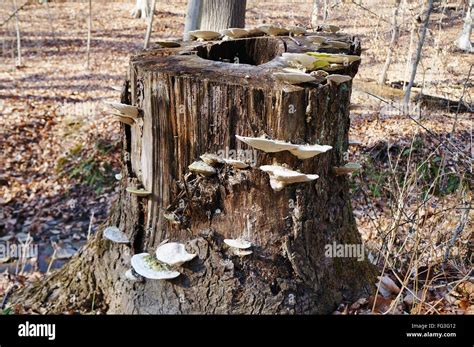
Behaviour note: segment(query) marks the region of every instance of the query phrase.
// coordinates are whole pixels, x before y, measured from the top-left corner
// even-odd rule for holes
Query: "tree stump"
[[[344,298],[353,299],[370,290],[374,274],[368,262],[350,258],[326,257],[325,246],[329,244],[360,244],[361,240],[353,218],[346,175],[335,175],[333,167],[342,166],[348,145],[349,115],[351,84],[309,83],[290,85],[276,80],[272,74],[283,66],[278,57],[284,52],[301,52],[314,50],[305,37],[257,37],[226,41],[187,42],[176,48],[150,49],[133,57],[121,101],[139,107],[141,115],[133,125],[122,125],[124,164],[120,196],[108,224],[117,226],[131,238],[130,247],[102,240],[102,231],[63,269],[53,276],[54,288],[36,287],[25,302],[32,304],[34,300],[50,302],[49,311],[58,311],[73,291],[78,301],[89,305],[93,291],[95,302],[111,313],[214,313],[218,314],[331,313]],[[188,252],[198,254],[195,259],[183,265],[180,276],[172,280],[127,281],[124,277],[132,255],[143,252],[152,253],[165,240],[185,243]],[[300,144],[319,144],[333,146],[329,152],[301,161],[288,151],[269,153],[257,150],[237,140],[236,135],[256,137],[264,134],[274,139]],[[268,175],[258,167],[274,163],[285,164],[293,170],[320,176],[314,181],[289,185],[277,192],[271,188]],[[226,164],[217,164],[215,175],[203,177],[189,171],[188,166],[207,152],[237,159],[250,159],[251,167],[238,169]],[[222,240],[244,238],[252,243],[252,254],[242,257],[235,254]],[[350,49],[332,52],[360,54],[360,44],[357,38],[338,34],[337,40],[351,43]],[[129,186],[142,187],[151,192],[150,197],[136,197],[125,190]],[[356,62],[337,72],[354,76],[358,66]],[[336,35],[324,34],[335,39]]]

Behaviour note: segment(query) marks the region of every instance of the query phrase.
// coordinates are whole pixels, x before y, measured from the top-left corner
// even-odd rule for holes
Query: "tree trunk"
[[[379,85],[383,86],[386,80],[388,71],[392,61],[392,56],[397,40],[398,35],[399,27],[397,23],[397,19],[399,8],[400,8],[401,0],[396,0],[395,8],[394,9],[392,19],[392,34],[390,43],[387,52],[386,60],[378,82]]]
[[[190,38],[189,31],[191,31],[199,29],[200,22],[201,18],[202,0],[188,0],[187,12],[186,17],[183,38],[184,41],[188,41]]]
[[[472,44],[470,40],[472,31],[472,27],[474,19],[474,0],[469,0],[469,4],[464,21],[463,27],[461,33],[456,42],[458,48],[464,51],[469,52],[473,52]]]
[[[228,28],[245,28],[245,22],[246,0],[202,0],[202,11],[200,27],[201,30],[210,30],[217,31]]]
[[[275,58],[285,51],[299,52],[303,49],[287,37],[261,37],[219,42],[183,43],[180,48],[149,50],[132,58],[121,102],[137,106],[142,114],[135,124],[122,126],[124,163],[121,192],[107,224],[119,227],[131,240],[130,247],[103,240],[101,230],[66,266],[44,282],[16,295],[14,300],[30,307],[44,303],[47,312],[60,312],[67,309],[88,310],[92,304],[108,313],[217,313],[222,314],[331,313],[343,299],[356,299],[370,290],[374,274],[368,262],[349,257],[328,257],[326,245],[362,244],[352,213],[347,177],[334,175],[333,167],[343,165],[343,158],[348,146],[349,114],[351,83],[287,85],[275,80],[271,74],[282,64]],[[158,245],[167,240],[185,243],[187,251],[198,255],[179,270],[182,274],[174,280],[127,281],[123,275],[130,267],[131,255],[143,252],[153,254]],[[332,145],[333,149],[312,159],[300,160],[288,152],[266,153],[254,150],[236,139],[235,135],[258,136],[265,133],[275,139],[304,143]],[[226,165],[218,167],[218,175],[200,178],[189,172],[188,166],[206,152],[220,154],[240,154],[252,159],[252,167],[240,170]],[[313,182],[292,184],[277,192],[270,187],[268,175],[258,168],[275,161],[307,173],[317,173],[320,177]],[[253,244],[253,254],[243,257],[235,256],[222,240],[246,238]],[[139,198],[127,192],[126,187],[140,185],[152,192],[148,198]],[[354,38],[338,36],[338,40],[353,42],[349,53],[360,54],[360,42]],[[354,77],[357,70],[357,62],[341,71]],[[170,222],[163,213],[175,213],[176,221]],[[239,56],[240,64],[222,63],[235,57]]]
[[[136,0],[136,3],[134,8],[131,13],[132,17],[137,18],[146,19],[150,16],[152,12],[151,5],[151,0]]]

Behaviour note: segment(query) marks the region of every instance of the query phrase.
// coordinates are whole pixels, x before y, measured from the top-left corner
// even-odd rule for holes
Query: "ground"
[[[120,170],[119,126],[103,105],[102,101],[117,101],[130,55],[142,48],[146,25],[144,21],[129,16],[134,4],[130,2],[94,3],[93,25],[89,68],[87,68],[87,3],[52,3],[48,6],[34,2],[20,11],[22,62],[17,67],[14,21],[0,27],[3,46],[0,70],[0,99],[2,158],[0,177],[0,239],[2,243],[29,242],[40,247],[35,257],[0,257],[0,271],[6,271],[0,282],[0,297],[10,292],[13,285],[21,286],[43,278],[45,272],[62,265],[104,221],[117,193],[116,173]],[[472,196],[472,116],[463,110],[451,110],[425,101],[414,104],[410,117],[402,114],[397,103],[403,92],[389,84],[409,79],[407,59],[416,46],[417,34],[410,34],[410,28],[419,29],[414,17],[423,11],[418,2],[409,2],[400,13],[401,34],[393,51],[393,60],[388,76],[388,85],[382,88],[376,83],[385,60],[390,39],[390,19],[394,4],[369,0],[357,5],[351,2],[333,2],[327,22],[338,25],[345,31],[360,37],[363,46],[362,63],[353,87],[350,138],[361,143],[350,147],[347,160],[360,162],[364,168],[351,178],[354,213],[371,260],[379,266],[384,284],[370,298],[361,298],[357,303],[341,303],[337,313],[389,312],[394,313],[473,313],[474,292],[472,282],[472,213],[469,209]],[[469,104],[473,102],[473,55],[456,50],[454,43],[462,24],[462,5],[435,6],[417,76],[415,92]],[[311,1],[248,1],[247,26],[265,23],[310,26]],[[180,38],[184,25],[185,1],[168,3],[158,2],[151,43],[159,38]],[[0,8],[0,23],[13,11],[7,5]],[[391,286],[388,279],[394,280],[395,287]]]

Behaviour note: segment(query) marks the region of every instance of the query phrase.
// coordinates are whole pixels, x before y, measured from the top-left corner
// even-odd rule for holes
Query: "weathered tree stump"
[[[137,106],[142,112],[135,124],[122,126],[124,163],[122,190],[108,224],[117,226],[132,239],[130,247],[103,240],[100,232],[90,244],[63,269],[49,280],[55,287],[40,286],[22,296],[30,306],[36,300],[49,302],[49,311],[59,311],[67,302],[71,293],[75,293],[77,302],[88,305],[94,292],[95,302],[111,313],[331,313],[343,298],[354,298],[368,290],[374,275],[369,263],[352,258],[330,258],[325,255],[326,244],[361,244],[352,213],[347,177],[334,174],[333,167],[344,165],[344,154],[348,146],[349,110],[351,81],[338,85],[325,83],[285,84],[275,79],[271,74],[282,67],[278,57],[284,52],[301,52],[314,50],[305,37],[297,37],[298,45],[290,37],[259,37],[227,41],[184,43],[178,48],[148,50],[131,58],[128,82],[122,94],[122,102]],[[188,251],[199,255],[181,268],[182,275],[172,281],[150,280],[131,282],[124,279],[124,272],[129,269],[131,255],[143,252],[154,254],[156,247],[166,239],[185,243]],[[263,134],[297,144],[329,144],[333,149],[310,159],[300,160],[288,152],[268,153],[256,150],[237,140],[235,135],[256,137]],[[253,163],[249,169],[237,169],[225,164],[217,165],[217,174],[205,178],[190,172],[187,167],[205,153],[243,155]],[[268,174],[258,168],[273,163],[286,164],[294,170],[320,176],[314,181],[289,185],[280,191],[271,189]],[[253,242],[253,254],[243,257],[236,256],[222,240],[241,237]],[[351,44],[350,49],[334,51],[360,55],[360,44],[356,38],[338,35],[337,39]],[[149,197],[136,197],[125,190],[128,186],[142,187],[152,192]],[[358,66],[356,62],[337,72],[354,76]]]

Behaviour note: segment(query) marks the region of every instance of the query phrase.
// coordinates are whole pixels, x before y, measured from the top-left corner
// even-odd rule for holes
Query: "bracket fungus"
[[[221,31],[221,34],[233,39],[243,38],[249,36],[249,31],[245,29],[241,28],[229,28]]]
[[[139,275],[134,274],[134,270],[132,269],[130,269],[126,271],[124,275],[126,279],[127,279],[134,282],[139,281],[141,280],[141,276]]]
[[[328,40],[324,42],[321,45],[322,48],[345,49],[350,49],[351,44],[346,42],[339,41],[333,40]]]
[[[325,145],[320,145],[314,144],[316,145],[302,145],[295,149],[291,150],[290,149],[290,153],[297,157],[298,159],[303,160],[311,158],[319,154],[324,153],[333,148],[331,147],[333,146]]]
[[[290,33],[296,36],[301,36],[306,34],[306,29],[302,27],[298,26],[289,26],[287,29],[289,32]]]
[[[130,241],[126,234],[120,230],[120,229],[114,226],[104,228],[103,235],[104,238],[116,243],[129,243]]]
[[[290,33],[289,32],[286,28],[278,26],[266,25],[262,25],[257,27],[259,30],[270,36],[278,36],[287,35]]]
[[[312,43],[317,44],[319,45],[324,43],[327,42],[327,38],[323,36],[315,35],[306,36],[308,37],[306,38]]]
[[[322,31],[334,33],[338,33],[336,32],[340,31],[340,27],[335,25],[329,25],[325,24],[327,25],[323,25],[320,27]]]
[[[360,56],[356,55],[336,54],[327,53],[315,52],[306,52],[305,54],[320,60],[325,61],[328,63],[347,64],[349,64],[353,62],[361,60]]]
[[[106,102],[104,103],[113,109],[118,112],[120,117],[125,117],[133,119],[133,120],[137,118],[139,114],[139,110],[138,107],[130,105],[120,103],[112,102]]]
[[[146,190],[142,188],[138,189],[133,187],[128,187],[127,186],[126,191],[139,197],[145,197],[150,195],[151,193],[151,192]]]
[[[284,141],[278,140],[273,140],[265,138],[265,136],[259,137],[247,137],[236,135],[236,138],[241,141],[252,147],[263,151],[267,153],[272,153],[279,152],[287,150],[295,149],[299,147],[299,145],[292,144]]]
[[[303,68],[310,71],[315,70],[319,68],[322,68],[329,65],[329,62],[310,55],[306,53],[289,53],[287,52],[282,54],[282,58],[284,62],[290,66],[298,68]]]
[[[187,167],[192,172],[203,175],[204,176],[209,176],[213,175],[217,173],[216,169],[203,161],[196,161]]]
[[[224,239],[224,243],[228,245],[229,247],[239,249],[247,249],[251,247],[252,246],[251,242],[245,240],[240,238],[236,239]]]
[[[316,77],[313,76],[309,74],[299,71],[287,71],[291,69],[288,69],[284,72],[277,72],[273,73],[273,77],[274,75],[278,80],[291,84],[297,84],[301,83],[312,82],[316,80]]]
[[[336,176],[344,175],[346,174],[350,174],[361,169],[363,167],[359,164],[357,163],[350,162],[341,167],[335,167],[333,168],[335,172]]]
[[[269,174],[270,178],[270,184],[273,190],[280,191],[288,185],[295,183],[300,183],[312,181],[318,178],[319,176],[315,174],[305,174],[292,170],[286,168],[280,165],[265,165],[260,167],[260,171],[261,170]]]
[[[165,48],[176,48],[181,46],[179,42],[174,41],[158,40],[160,41],[156,41],[156,43]]]
[[[169,243],[166,243],[158,247],[156,251],[156,259],[160,262],[164,263],[171,266],[179,266],[186,262],[187,262],[195,258],[197,254],[192,254],[187,252],[184,244],[173,242]]]
[[[234,159],[223,158],[224,163],[227,165],[229,165],[237,169],[244,169],[249,167],[249,165],[243,161]]]
[[[350,81],[352,78],[350,76],[346,75],[335,74],[331,74],[326,77],[326,80],[330,83],[336,84],[337,85]]]
[[[217,39],[221,37],[221,35],[219,32],[203,30],[196,30],[192,31],[189,31],[189,35],[197,39],[203,40],[204,41],[208,41]]]
[[[131,264],[135,272],[141,276],[148,279],[154,279],[158,280],[173,279],[179,276],[181,274],[177,271],[173,271],[169,269],[166,265],[160,263],[155,259],[148,253],[140,253],[132,256],[131,260]]]

